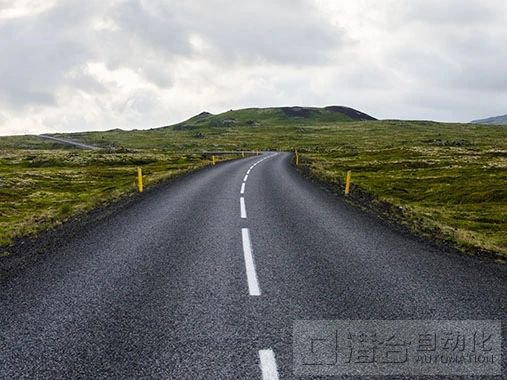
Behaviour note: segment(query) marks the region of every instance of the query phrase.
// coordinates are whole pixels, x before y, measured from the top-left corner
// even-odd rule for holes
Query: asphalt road
[[[68,145],[76,147],[83,149],[90,149],[92,150],[101,149],[97,147],[87,144],[82,143],[75,141],[72,140],[55,137],[41,134],[42,135],[37,135],[35,136],[44,139],[46,139],[66,145]]]
[[[67,239],[58,250],[0,281],[0,379],[116,378],[214,379],[293,379],[292,346],[293,321],[303,319],[484,319],[505,320],[507,316],[507,267],[440,251],[388,227],[299,176],[291,166],[289,154],[267,154],[208,168],[141,196],[138,201]]]

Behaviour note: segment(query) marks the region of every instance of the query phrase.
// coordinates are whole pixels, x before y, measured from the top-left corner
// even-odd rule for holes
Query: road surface
[[[36,136],[39,137],[43,139],[46,139],[66,145],[68,145],[76,147],[83,149],[87,149],[96,150],[101,148],[91,145],[75,141],[67,139],[60,138],[41,134]]]
[[[292,379],[292,325],[299,319],[507,319],[507,267],[437,250],[391,229],[299,176],[291,166],[289,154],[278,153],[229,162],[206,169],[142,195],[135,203],[84,229],[79,235],[69,236],[59,250],[0,281],[0,379],[112,378],[209,379]]]

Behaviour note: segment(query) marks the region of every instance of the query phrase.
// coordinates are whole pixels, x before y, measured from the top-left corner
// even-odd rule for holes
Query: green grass
[[[192,129],[202,127],[234,127],[243,126],[250,127],[263,126],[276,127],[282,125],[298,125],[310,123],[314,125],[325,123],[347,122],[361,120],[361,116],[366,117],[369,115],[360,115],[348,114],[329,107],[325,108],[309,107],[275,107],[271,108],[253,108],[237,110],[231,110],[217,115],[213,115],[208,113],[203,113],[195,116],[186,121],[176,125],[176,129]]]
[[[233,111],[236,122],[228,125],[212,122],[216,116],[204,115],[174,126],[142,131],[123,131],[119,130],[69,134],[64,137],[105,147],[113,147],[137,153],[109,153],[114,157],[133,156],[142,157],[146,154],[154,160],[146,165],[156,168],[161,157],[181,154],[194,155],[207,150],[291,150],[297,147],[302,154],[303,165],[316,177],[340,190],[346,170],[353,169],[353,183],[379,199],[403,210],[404,222],[416,232],[453,241],[464,250],[481,249],[507,255],[507,127],[464,124],[452,124],[416,121],[375,121],[347,122],[327,121],[323,115],[289,120],[276,109],[250,110]],[[38,200],[59,211],[61,206],[60,197],[41,197],[39,183],[35,183],[31,188],[20,192],[15,210],[22,206],[25,199]],[[138,163],[120,164],[113,162],[103,167],[119,169],[118,178],[110,178],[109,186],[126,181],[120,186],[132,186],[131,172]],[[21,136],[6,140],[0,137],[0,149],[18,144],[28,144]],[[90,177],[78,177],[72,183],[92,184],[89,188],[103,189]],[[11,189],[24,188],[23,179],[31,171],[27,166],[19,184],[13,184]],[[4,158],[1,166],[24,166],[22,162],[15,164]],[[100,160],[89,162],[90,172],[96,166],[102,165]],[[78,154],[91,157],[105,153],[82,153]],[[10,173],[10,181],[16,181],[18,174]],[[226,113],[218,116],[226,119],[231,116]],[[66,163],[72,160],[68,157],[61,160]],[[75,191],[80,192],[81,186],[76,186]],[[70,154],[60,150],[59,155]],[[43,172],[43,163],[39,169]]]
[[[455,241],[464,251],[476,247],[486,250],[497,252],[507,256],[507,189],[506,150],[503,154],[495,150],[469,151],[465,148],[448,149],[435,147],[431,148],[409,147],[405,148],[375,149],[348,156],[335,152],[309,153],[302,156],[303,162],[314,176],[324,181],[335,185],[337,191],[342,189],[346,168],[353,171],[353,183],[381,200],[397,206],[401,206],[405,221],[414,232],[426,235],[438,235],[441,239]]]
[[[152,151],[121,153],[113,153],[77,150],[3,150],[0,155],[0,247],[12,243],[15,238],[34,234],[59,224],[68,218],[87,211],[102,204],[106,204],[122,196],[136,191],[136,167],[142,166],[145,186],[148,187],[162,180],[209,165],[209,160],[204,159],[199,155],[184,155]]]
[[[327,138],[328,143],[317,146],[310,144],[301,147],[303,164],[313,176],[335,187],[337,191],[342,191],[346,170],[352,170],[354,184],[380,200],[395,206],[401,211],[404,223],[417,234],[454,242],[457,247],[468,252],[479,250],[494,252],[507,258],[507,128],[486,126],[411,122],[382,122],[342,127],[337,136]]]
[[[349,123],[362,118],[370,118],[370,116],[351,109],[340,110],[332,108],[294,107],[279,107],[275,108],[254,108],[230,111],[217,115],[202,113],[184,122],[171,126],[146,130],[123,131],[119,129],[103,132],[92,132],[65,134],[53,134],[53,136],[73,139],[82,142],[105,148],[111,148],[115,149],[128,148],[141,149],[152,148],[175,151],[200,151],[214,149],[232,150],[237,149],[249,149],[253,145],[262,148],[273,147],[274,141],[279,141],[282,145],[275,148],[289,148],[284,142],[292,141],[304,133],[311,133],[316,126],[333,126],[337,123]],[[27,145],[20,136],[17,143]],[[243,141],[243,137],[254,139],[247,141]],[[285,135],[293,137],[289,140],[285,139]],[[0,149],[3,144],[0,138]],[[306,128],[311,125],[311,129]]]
[[[71,149],[72,147],[48,140],[49,139],[44,139],[34,135],[24,135],[22,136],[0,136],[0,150],[4,150],[13,149],[17,150],[22,149],[28,150],[31,149]]]

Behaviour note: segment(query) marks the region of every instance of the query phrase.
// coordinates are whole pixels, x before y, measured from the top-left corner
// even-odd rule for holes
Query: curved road
[[[208,168],[143,195],[132,205],[85,229],[37,264],[27,266],[0,282],[0,378],[54,379],[75,378],[248,379],[292,379],[292,327],[296,319],[507,319],[507,267],[439,251],[389,228],[300,177],[291,166],[289,154],[266,154]]]

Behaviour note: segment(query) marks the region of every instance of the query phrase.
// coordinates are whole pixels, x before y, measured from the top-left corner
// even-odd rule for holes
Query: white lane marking
[[[261,294],[257,278],[250,240],[249,228],[242,228],[242,239],[246,271],[249,293],[252,296],[260,296]]]
[[[272,154],[274,155],[267,156],[264,158],[257,161],[249,167],[249,168],[246,173],[248,176],[252,170],[259,164],[261,163],[267,159],[272,157],[276,155],[277,154]]]
[[[241,197],[240,200],[241,218],[245,219],[247,218],[245,202],[244,197]]]
[[[246,175],[245,176],[243,180],[243,182],[246,182],[248,179],[248,174]]]
[[[243,182],[241,186],[240,194],[244,194],[245,192],[245,185],[247,185]]]
[[[262,375],[263,380],[278,380],[279,378],[277,366],[275,357],[274,353],[272,349],[265,350],[260,350],[259,352],[260,364]]]

